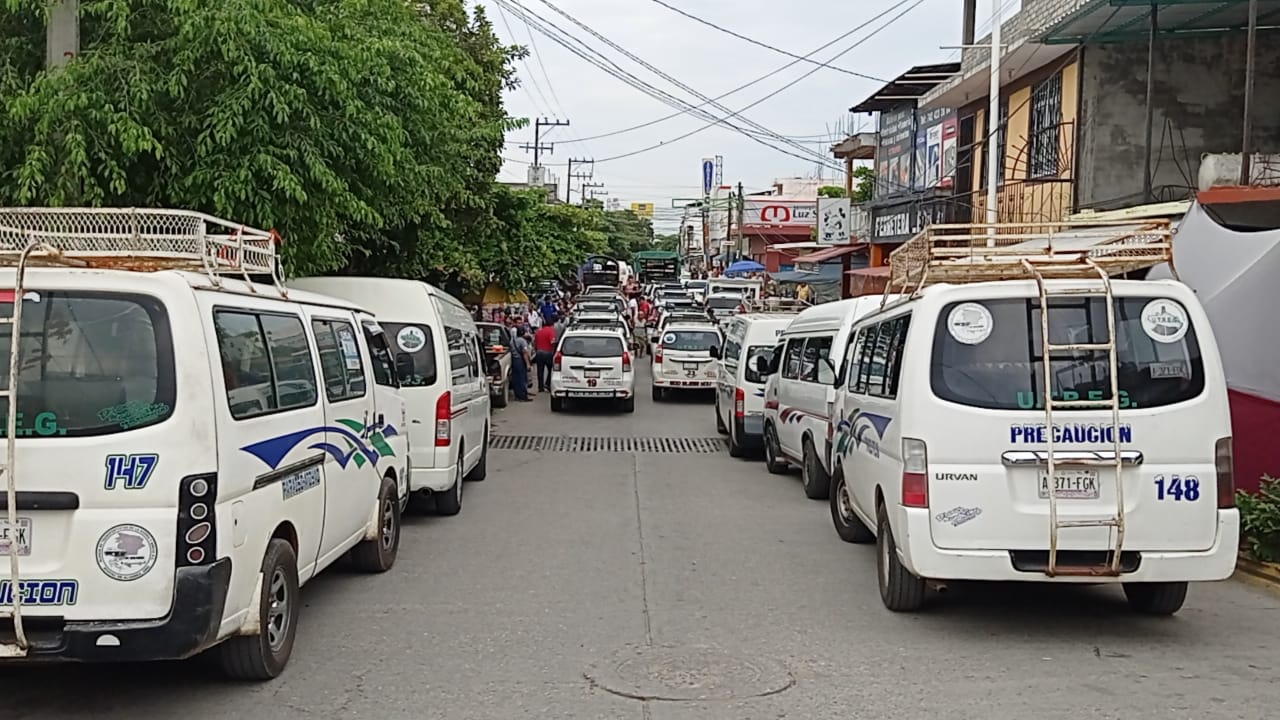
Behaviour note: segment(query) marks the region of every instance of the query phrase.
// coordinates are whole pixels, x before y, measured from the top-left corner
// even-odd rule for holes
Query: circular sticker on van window
[[[1189,327],[1189,320],[1185,310],[1178,302],[1166,299],[1157,299],[1149,302],[1145,305],[1141,313],[1141,321],[1144,332],[1154,341],[1167,344],[1177,342],[1184,337]]]
[[[425,333],[420,328],[413,326],[406,326],[399,331],[396,338],[398,347],[403,351],[409,353],[415,352],[423,347],[426,341]]]
[[[980,344],[989,337],[993,329],[993,319],[989,310],[984,306],[978,303],[968,302],[956,306],[950,313],[947,320],[948,329],[952,337],[960,343],[971,345]]]

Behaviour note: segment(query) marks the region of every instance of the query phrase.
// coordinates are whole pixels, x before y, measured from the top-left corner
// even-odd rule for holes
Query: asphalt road
[[[797,477],[771,476],[758,461],[735,461],[723,453],[492,451],[488,481],[467,486],[461,516],[409,518],[396,569],[376,578],[333,569],[305,587],[300,636],[285,676],[264,685],[229,684],[201,661],[131,666],[38,667],[7,670],[0,676],[0,718],[147,720],[163,718],[281,720],[294,718],[449,719],[584,718],[658,720],[882,718],[1037,718],[1274,718],[1280,703],[1280,598],[1236,581],[1194,587],[1185,610],[1170,620],[1131,615],[1118,589],[981,586],[955,588],[919,615],[894,615],[883,609],[877,594],[873,548],[842,543],[833,532],[825,504],[804,499]],[[700,400],[653,405],[645,381],[634,416],[598,410],[550,414],[546,399],[514,404],[494,417],[497,434],[614,437],[715,437],[710,405]]]

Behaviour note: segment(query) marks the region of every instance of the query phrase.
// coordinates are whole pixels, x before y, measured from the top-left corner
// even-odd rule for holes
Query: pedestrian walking
[[[551,388],[552,369],[558,333],[552,317],[552,321],[538,329],[534,336],[535,361],[537,373],[538,392],[549,392]]]
[[[512,364],[511,381],[512,391],[518,401],[525,402],[531,401],[529,394],[530,345],[524,327],[516,330],[516,337],[512,351]]]

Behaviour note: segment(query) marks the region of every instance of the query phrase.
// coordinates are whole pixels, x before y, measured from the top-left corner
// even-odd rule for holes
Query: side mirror
[[[756,355],[754,358],[755,370],[759,375],[764,376],[772,374],[771,369],[771,364],[769,358],[763,355]]]
[[[718,360],[722,358],[721,351],[719,346],[714,345],[709,348],[709,353],[712,358]]]

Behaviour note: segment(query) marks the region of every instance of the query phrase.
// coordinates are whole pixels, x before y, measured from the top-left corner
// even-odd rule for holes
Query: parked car
[[[560,340],[554,357],[550,398],[551,412],[561,412],[566,402],[581,400],[606,400],[616,403],[625,413],[635,412],[635,377],[631,354],[627,347],[626,335],[620,330],[605,328],[583,327],[570,327]]]
[[[485,366],[490,382],[490,393],[492,405],[499,408],[507,407],[509,400],[509,382],[512,363],[511,344],[511,332],[507,327],[499,323],[478,322],[477,327],[485,355]]]
[[[669,393],[685,390],[706,390],[714,388],[718,371],[713,353],[719,350],[723,338],[718,328],[707,319],[696,322],[671,322],[658,336],[654,351],[651,384],[652,399],[656,402],[665,399]]]

